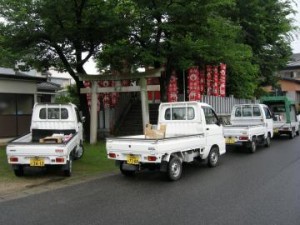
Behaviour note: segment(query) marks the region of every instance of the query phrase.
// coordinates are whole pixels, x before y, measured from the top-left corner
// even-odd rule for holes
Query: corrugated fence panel
[[[217,114],[222,115],[230,115],[232,108],[235,104],[242,104],[259,103],[259,101],[255,99],[254,100],[248,99],[239,99],[232,97],[227,97],[209,96],[203,95],[202,98],[202,102],[204,102],[212,106],[215,110]]]

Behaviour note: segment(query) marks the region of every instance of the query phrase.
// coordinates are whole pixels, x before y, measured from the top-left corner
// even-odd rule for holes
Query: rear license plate
[[[131,164],[135,165],[139,164],[139,157],[137,156],[132,155],[128,155],[127,158],[127,164]]]
[[[226,138],[225,140],[227,145],[228,144],[234,144],[236,141],[236,139],[231,137],[230,138]]]
[[[44,165],[44,159],[38,158],[34,158],[30,159],[30,166],[35,167],[43,167]]]

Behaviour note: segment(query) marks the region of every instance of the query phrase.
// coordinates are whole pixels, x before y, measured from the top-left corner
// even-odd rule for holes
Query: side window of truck
[[[235,111],[235,117],[241,117],[241,107],[237,107]]]
[[[270,111],[267,107],[263,107],[264,113],[265,111],[266,119],[271,119],[272,117],[272,115]]]
[[[207,124],[217,124],[218,120],[218,118],[215,113],[211,108],[207,107],[202,107],[202,108],[204,112],[206,123]]]

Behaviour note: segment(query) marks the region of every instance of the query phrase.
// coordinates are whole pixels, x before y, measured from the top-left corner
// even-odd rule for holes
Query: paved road
[[[158,173],[149,172],[138,174],[135,178],[129,179],[119,174],[109,176],[84,183],[0,203],[0,224],[5,225],[15,224],[20,225],[28,224],[33,225],[38,224],[49,225],[58,224],[87,225],[126,224],[130,225],[141,224],[158,225],[162,224],[171,225],[196,224],[229,224],[282,225],[300,225],[300,136],[292,140],[282,139],[273,141],[271,148],[259,148],[257,152],[252,155],[242,151],[229,151],[222,159],[221,163],[218,167],[211,169],[203,165],[185,165],[182,179],[177,182],[168,182]]]

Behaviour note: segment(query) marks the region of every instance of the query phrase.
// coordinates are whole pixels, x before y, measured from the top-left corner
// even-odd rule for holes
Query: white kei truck
[[[273,136],[273,120],[271,112],[267,106],[263,104],[238,104],[233,107],[231,114],[230,121],[231,125],[227,125],[223,127],[224,135],[227,146],[241,146],[245,147],[249,149],[250,153],[254,153],[257,149],[257,145],[264,145],[265,147],[269,147],[271,143],[271,139]]]
[[[24,166],[36,167],[57,166],[61,166],[63,172],[65,176],[71,176],[72,170],[72,161],[81,158],[84,152],[83,143],[83,131],[82,118],[77,108],[74,104],[68,103],[70,104],[35,104],[33,108],[32,118],[31,122],[30,133],[13,140],[7,144],[6,151],[8,162],[12,167],[16,176],[24,176]]]
[[[132,176],[137,171],[145,169],[157,169],[162,172],[166,172],[168,178],[172,181],[180,179],[182,174],[182,164],[192,162],[196,160],[205,160],[210,167],[216,167],[219,161],[219,156],[226,152],[222,127],[216,114],[209,104],[197,102],[175,102],[171,103],[161,103],[159,107],[158,124],[154,126],[158,129],[156,131],[153,125],[149,130],[145,129],[145,135],[126,136],[111,138],[107,138],[106,145],[107,155],[109,159],[116,160],[116,165],[119,166],[121,173],[126,176]]]

